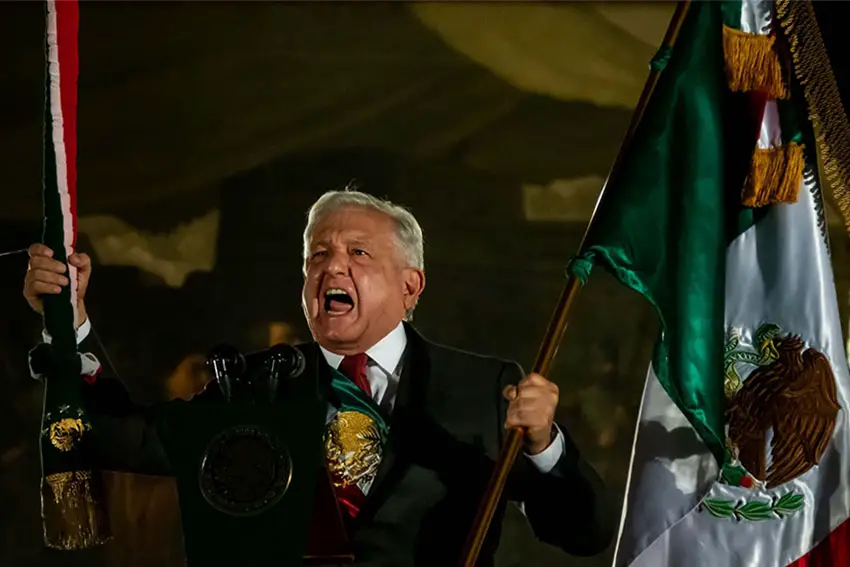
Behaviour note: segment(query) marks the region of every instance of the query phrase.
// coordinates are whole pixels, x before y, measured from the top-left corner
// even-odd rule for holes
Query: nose
[[[331,250],[329,253],[325,268],[327,274],[332,276],[347,275],[349,268],[349,255],[339,250]]]

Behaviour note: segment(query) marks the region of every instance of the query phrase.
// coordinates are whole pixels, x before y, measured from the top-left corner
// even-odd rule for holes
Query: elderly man
[[[508,427],[523,429],[526,449],[516,464],[506,487],[507,498],[517,503],[539,539],[576,555],[593,555],[606,549],[614,531],[601,480],[583,459],[563,428],[554,423],[559,389],[539,374],[524,375],[516,363],[466,352],[433,343],[421,336],[408,321],[425,287],[422,229],[406,209],[357,191],[326,192],[310,209],[304,236],[304,278],[302,305],[314,342],[302,347],[324,361],[333,378],[328,395],[328,418],[325,444],[328,467],[359,565],[455,565]],[[33,245],[23,295],[37,312],[41,310],[40,297],[69,284],[64,268],[44,246]],[[88,329],[83,299],[91,270],[89,258],[79,253],[68,260],[78,268],[80,336]],[[482,565],[491,564],[498,542],[502,505],[480,555]]]

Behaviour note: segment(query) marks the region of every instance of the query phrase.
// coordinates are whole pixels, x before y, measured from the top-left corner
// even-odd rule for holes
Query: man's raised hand
[[[24,281],[23,295],[33,310],[40,314],[43,313],[43,303],[41,296],[61,293],[62,288],[69,285],[70,281],[67,275],[67,266],[53,258],[53,251],[45,245],[36,243],[29,247],[30,262]],[[90,256],[78,252],[69,256],[68,260],[70,264],[76,268],[77,316],[75,327],[79,327],[86,319],[86,312],[84,300],[92,269]]]

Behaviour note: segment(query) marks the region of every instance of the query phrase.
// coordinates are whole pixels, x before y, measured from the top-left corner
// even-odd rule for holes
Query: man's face
[[[387,334],[403,320],[406,310],[414,306],[424,287],[425,280],[423,271],[406,267],[396,237],[395,223],[388,215],[367,208],[352,206],[338,209],[328,214],[317,223],[312,234],[305,265],[305,278],[302,296],[302,304],[313,338],[321,345],[331,351],[344,355],[365,352]]]

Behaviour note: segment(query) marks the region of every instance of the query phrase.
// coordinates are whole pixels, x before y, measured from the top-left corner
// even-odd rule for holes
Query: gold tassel
[[[796,203],[801,185],[805,161],[803,153],[803,146],[793,143],[776,148],[764,149],[757,149],[752,157],[750,172],[745,182],[742,197],[743,204],[748,207],[760,207],[777,203]]]
[[[850,126],[831,67],[811,2],[807,0],[777,0],[776,5],[777,15],[789,42],[796,76],[803,88],[804,95],[809,107],[810,118],[814,130],[826,180],[831,187],[834,199],[845,220],[846,226],[850,233]]]
[[[770,99],[786,99],[789,95],[786,83],[783,79],[783,69],[778,55],[774,48],[775,36],[771,35],[748,34],[723,25],[723,40],[726,74],[729,88],[733,91],[765,91]]]
[[[75,550],[82,549],[106,542],[110,537],[110,530],[103,503],[102,495],[97,493],[96,486],[92,481],[92,471],[70,471],[52,474],[45,477],[42,483],[42,512],[44,523],[44,541],[50,547],[65,550]]]

